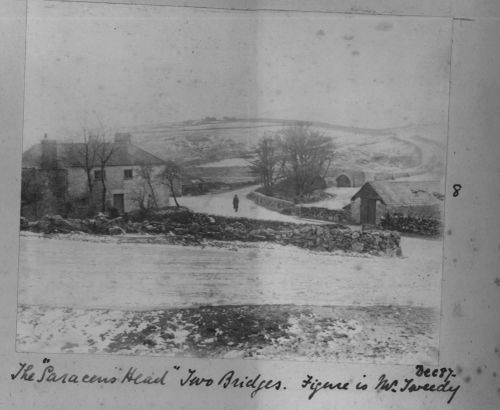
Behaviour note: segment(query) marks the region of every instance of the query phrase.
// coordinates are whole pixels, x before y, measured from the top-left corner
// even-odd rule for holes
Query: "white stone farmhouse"
[[[105,199],[107,208],[114,207],[121,213],[138,209],[142,206],[149,206],[154,202],[156,207],[163,207],[169,205],[170,193],[169,186],[160,180],[160,175],[166,165],[165,161],[158,157],[133,144],[131,135],[127,133],[117,133],[113,142],[106,142],[105,151],[110,154],[104,169]],[[46,212],[55,213],[61,213],[61,209],[51,209],[61,207],[61,202],[75,204],[82,207],[86,206],[91,199],[97,204],[102,204],[102,192],[101,167],[95,158],[90,173],[93,194],[89,196],[89,186],[87,173],[82,164],[82,154],[85,150],[84,143],[70,143],[51,140],[45,137],[40,143],[36,144],[23,153],[22,165],[23,169],[23,175],[38,178],[45,187],[46,195],[46,202],[51,200],[51,186],[55,184],[51,180],[57,176],[58,185],[57,194],[58,199],[55,204],[45,203],[42,207]],[[176,193],[180,191],[180,186],[176,186]],[[145,178],[145,172],[149,177]],[[62,183],[65,187],[61,188]]]

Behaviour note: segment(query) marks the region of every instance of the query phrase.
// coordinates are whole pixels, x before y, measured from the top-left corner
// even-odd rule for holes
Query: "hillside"
[[[336,147],[335,166],[377,172],[407,172],[412,175],[426,173],[441,175],[444,170],[446,136],[437,126],[425,125],[383,129],[369,129],[346,127],[323,123],[310,123],[313,128],[331,137]],[[233,119],[215,120],[210,120],[140,126],[130,130],[134,136],[134,142],[161,157],[195,165],[199,165],[217,162],[232,164],[234,158],[248,158],[251,154],[251,150],[262,135],[275,133],[288,126],[293,125],[294,121],[267,119],[253,119],[247,120]]]

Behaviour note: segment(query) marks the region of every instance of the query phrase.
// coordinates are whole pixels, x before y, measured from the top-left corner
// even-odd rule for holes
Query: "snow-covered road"
[[[439,307],[441,272],[441,241],[412,238],[402,238],[403,258],[378,257],[357,255],[319,253],[293,247],[270,244],[230,244],[231,248],[182,246],[165,244],[119,243],[119,237],[76,239],[63,235],[58,238],[46,238],[32,234],[21,234],[19,304],[82,308],[104,308],[134,310],[205,305],[277,304],[365,306],[387,304]]]
[[[218,193],[195,196],[185,196],[178,199],[180,205],[186,206],[196,212],[200,212],[224,216],[230,216],[243,217],[255,219],[273,220],[280,221],[302,223],[311,223],[311,221],[305,221],[293,216],[284,215],[257,205],[253,202],[246,198],[247,194],[260,186],[258,184],[240,189]],[[239,209],[236,213],[233,208],[233,198],[236,193],[239,198]]]

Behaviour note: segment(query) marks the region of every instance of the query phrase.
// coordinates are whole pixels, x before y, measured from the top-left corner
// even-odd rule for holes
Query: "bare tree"
[[[272,192],[272,187],[281,174],[282,162],[283,156],[281,155],[279,138],[266,135],[259,141],[254,151],[256,155],[255,159],[249,161],[251,165],[250,167],[251,173],[255,176],[259,177],[266,193],[269,194]]]
[[[146,185],[142,185],[137,187],[133,190],[131,197],[131,200],[136,203],[140,210],[145,211],[143,210],[148,210],[151,208],[151,204],[149,200],[148,199],[149,195],[148,190]]]
[[[106,140],[106,135],[103,131],[97,138],[98,142],[96,152],[97,164],[100,171],[99,174],[99,179],[101,183],[101,211],[105,213],[106,207],[106,195],[107,191],[106,182],[106,172],[105,174],[106,167],[110,160],[113,154],[114,150],[113,144]]]
[[[180,204],[178,202],[176,192],[176,187],[179,182],[181,178],[181,166],[173,161],[168,161],[165,166],[161,174],[161,179],[169,188],[172,196],[177,207],[180,207]]]
[[[294,186],[295,195],[300,198],[311,192],[318,177],[324,178],[332,162],[334,153],[334,146],[330,138],[316,131],[312,130],[308,124],[301,124],[284,129],[279,133],[281,137],[281,148],[285,164],[284,171],[286,175],[292,182]]]
[[[95,133],[86,128],[83,128],[82,135],[82,142],[73,144],[63,160],[82,169],[86,175],[89,198],[92,199],[93,187],[92,171],[98,166],[98,159],[97,154],[100,144],[98,134]]]
[[[143,181],[145,185],[149,190],[148,195],[151,195],[152,202],[151,206],[158,209],[158,202],[155,188],[154,184],[156,177],[153,166],[149,164],[144,164],[140,166],[138,174]]]

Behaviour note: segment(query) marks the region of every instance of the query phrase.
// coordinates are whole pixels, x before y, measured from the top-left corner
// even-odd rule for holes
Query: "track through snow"
[[[236,217],[244,217],[253,219],[270,220],[300,223],[320,223],[317,221],[306,220],[293,216],[284,215],[278,212],[267,209],[257,205],[252,201],[246,198],[246,195],[261,185],[253,185],[240,189],[210,194],[195,196],[187,196],[178,198],[180,205],[185,206],[196,212],[206,213],[223,216]],[[237,213],[233,208],[233,199],[234,195],[238,195],[239,199],[239,208]]]
[[[271,244],[255,244],[231,243],[228,248],[183,246],[162,244],[120,243],[118,237],[101,238],[88,236],[87,240],[73,239],[65,234],[54,238],[21,234],[19,304],[82,308],[102,308],[135,310],[206,305],[275,304],[358,306],[385,305],[409,305],[438,308],[440,299],[441,261],[441,241],[411,238],[402,238],[403,258],[380,257],[339,253],[314,252],[294,247]]]

